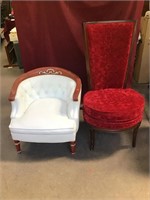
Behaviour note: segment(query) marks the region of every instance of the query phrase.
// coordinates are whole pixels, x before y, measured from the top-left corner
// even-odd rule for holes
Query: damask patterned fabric
[[[117,130],[118,129],[124,129],[129,128],[135,125],[142,120],[144,107],[144,97],[140,94],[132,89],[113,89],[109,88],[111,89],[104,89],[92,91],[87,92],[84,96],[83,103],[84,107],[84,111],[83,113],[85,121],[94,126],[100,128]]]

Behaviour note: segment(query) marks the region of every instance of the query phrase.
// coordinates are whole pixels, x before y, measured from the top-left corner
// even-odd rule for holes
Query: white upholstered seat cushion
[[[68,118],[67,107],[67,102],[63,100],[54,98],[45,98],[41,99],[38,99],[31,103],[31,105],[30,105],[22,116],[17,118],[12,118],[9,127],[12,133],[19,134],[37,134],[35,135],[41,134],[45,135],[46,134],[72,134],[76,132],[77,125],[75,120],[71,119]]]

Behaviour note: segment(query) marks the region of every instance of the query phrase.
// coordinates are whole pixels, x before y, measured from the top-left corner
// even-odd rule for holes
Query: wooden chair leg
[[[133,130],[133,135],[132,142],[132,146],[133,148],[136,147],[136,141],[138,130],[140,126],[141,122],[137,124],[137,125]]]
[[[16,147],[17,153],[21,153],[20,141],[16,140],[14,140],[15,145]]]
[[[71,154],[75,154],[76,148],[76,141],[74,141],[70,142],[70,144]]]
[[[94,150],[95,142],[95,130],[94,129],[90,129],[90,150]]]

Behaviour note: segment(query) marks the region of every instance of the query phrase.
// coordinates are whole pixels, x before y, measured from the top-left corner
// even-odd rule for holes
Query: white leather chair
[[[79,77],[73,73],[65,69],[57,67],[44,67],[35,69],[23,74],[17,78],[13,85],[9,96],[9,100],[12,106],[11,116],[10,117],[11,119],[9,127],[11,134],[13,140],[16,146],[17,152],[20,153],[21,151],[20,145],[20,141],[28,142],[45,143],[55,143],[70,142],[71,152],[73,155],[75,152],[76,140],[76,136],[79,126],[79,116],[81,93],[81,81]]]

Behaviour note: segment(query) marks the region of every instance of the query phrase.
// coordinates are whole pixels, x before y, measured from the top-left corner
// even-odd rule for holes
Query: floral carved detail
[[[48,69],[45,71],[39,71],[39,75],[46,75],[50,74],[55,75],[62,75],[62,72],[61,71],[57,71],[53,69]]]

